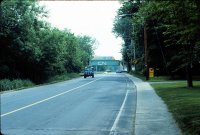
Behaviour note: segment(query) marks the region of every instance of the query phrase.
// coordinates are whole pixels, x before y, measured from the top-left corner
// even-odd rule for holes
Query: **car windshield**
[[[94,71],[90,68],[86,68],[88,69],[85,69],[85,71]]]

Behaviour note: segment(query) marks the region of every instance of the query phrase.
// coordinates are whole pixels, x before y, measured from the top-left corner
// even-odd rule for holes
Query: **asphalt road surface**
[[[136,102],[136,91],[133,82],[124,74],[108,73],[110,74],[105,74],[95,75],[95,79],[90,77],[84,79],[84,77],[72,80],[49,85],[42,86],[1,94],[1,132],[5,135],[132,135],[134,130],[134,125]]]

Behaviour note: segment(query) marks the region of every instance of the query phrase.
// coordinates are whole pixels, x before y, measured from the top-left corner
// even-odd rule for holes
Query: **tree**
[[[0,40],[1,44],[0,55],[0,70],[3,71],[1,77],[17,78],[21,77],[22,78],[27,78],[31,72],[27,71],[27,67],[32,67],[33,62],[29,62],[32,60],[38,60],[41,54],[39,47],[38,47],[36,38],[37,34],[35,30],[40,28],[43,23],[37,19],[40,14],[41,17],[46,14],[43,10],[43,8],[38,6],[34,1],[4,1],[1,3],[0,12],[1,16],[0,21]],[[32,43],[36,43],[33,46]]]
[[[122,1],[122,5],[120,9],[119,8],[118,13],[115,19],[113,29],[113,33],[117,36],[115,37],[120,37],[124,40],[124,44],[122,46],[122,52],[123,60],[127,65],[128,71],[129,71],[133,70],[131,69],[132,61],[131,61],[133,57],[133,47],[131,47],[131,40],[135,40],[133,38],[133,30],[132,17],[134,13],[136,13],[139,7],[140,0],[139,2],[138,0],[135,4],[134,1],[128,0],[130,1]]]
[[[173,1],[175,2],[167,1],[156,1],[152,0],[150,1],[146,1],[140,9],[138,15],[143,22],[147,24],[150,34],[152,30],[159,31],[159,37],[161,37],[160,43],[166,46],[162,47],[162,49],[166,50],[167,54],[168,54],[166,64],[168,68],[172,67],[173,72],[178,70],[182,72],[181,69],[186,68],[186,72],[188,87],[192,87],[192,78],[191,67],[195,62],[196,64],[199,57],[199,33],[198,35],[200,29],[198,23],[199,25],[199,13],[200,15],[199,8],[199,1],[191,1],[187,0],[183,2],[184,1]],[[158,34],[155,36],[151,37],[151,39],[156,39]],[[175,61],[180,64],[175,64],[179,66],[174,66]],[[151,43],[148,47],[153,47]],[[155,43],[155,41],[152,42]]]
[[[88,36],[79,36],[77,37],[78,39],[78,44],[79,56],[81,59],[82,63],[84,67],[88,65],[90,60],[93,58],[95,46],[96,42],[95,39],[92,38]]]
[[[160,74],[167,74],[173,76],[178,75],[184,77],[183,73],[187,77],[187,81],[188,87],[192,87],[192,68],[197,69],[200,67],[199,61],[200,53],[200,36],[199,34],[200,28],[199,24],[200,20],[200,1],[196,0],[174,1],[144,0],[143,1],[137,0],[139,1],[125,1],[121,0],[122,6],[118,11],[118,15],[115,20],[114,25],[113,32],[118,36],[122,37],[125,42],[123,46],[122,55],[123,53],[124,59],[127,63],[130,59],[128,53],[130,41],[131,40],[127,41],[125,37],[128,36],[133,39],[136,50],[136,56],[138,61],[137,65],[140,65],[140,70],[144,70],[144,34],[146,34],[148,38],[147,43],[148,44],[147,49],[146,58],[149,58],[146,60],[148,66],[160,69]],[[120,18],[119,16],[124,14],[128,15],[132,17],[132,21],[126,18]],[[143,33],[145,28],[146,33]],[[198,70],[194,72],[199,73]]]
[[[43,20],[48,14],[43,7],[39,6],[36,1],[25,1],[18,0],[14,1],[2,1],[0,8],[0,50],[0,79],[8,78],[11,79],[19,78],[22,79],[30,79],[36,83],[40,83],[44,82],[51,77],[57,75],[63,74],[66,72],[80,72],[83,67],[92,58],[95,41],[94,39],[88,36],[75,36],[73,33],[66,29],[64,30],[60,30],[51,26],[51,25]]]
[[[186,68],[186,74],[188,87],[193,87],[192,80],[192,64],[196,62],[197,61],[197,57],[196,57],[198,53],[200,45],[199,42],[200,40],[199,35],[200,29],[199,22],[200,22],[199,18],[200,12],[195,12],[200,10],[198,4],[199,6],[199,2],[195,1],[189,1],[187,0],[183,2],[181,1],[177,1],[173,3],[167,2],[166,3],[171,10],[172,10],[174,15],[166,17],[172,22],[170,23],[169,24],[167,20],[166,23],[166,30],[164,33],[165,36],[169,37],[167,41],[165,42],[170,43],[174,40],[176,41],[174,45],[179,46],[179,51],[178,55],[181,59],[182,61],[179,67],[180,68]],[[171,60],[173,61],[174,57],[178,58],[176,53],[172,58]]]
[[[128,53],[128,49],[131,43],[131,39],[132,27],[131,20],[128,18],[124,18],[118,17],[115,19],[114,28],[113,26],[113,31],[116,35],[117,36],[121,36],[124,41],[124,43],[122,49],[122,54],[124,62],[127,64],[128,73],[131,69],[131,55],[132,54]]]
[[[134,14],[133,21],[134,27],[135,29],[133,33],[134,33],[134,37],[139,44],[140,48],[144,50],[143,46],[147,46],[145,47],[147,48],[144,53],[144,51],[139,51],[141,52],[140,56],[142,56],[142,52],[145,59],[145,71],[147,75],[148,73],[148,68],[151,67],[155,69],[156,69],[157,75],[159,74],[160,75],[170,74],[166,66],[167,65],[166,60],[167,59],[166,56],[165,48],[163,45],[163,33],[162,35],[163,29],[158,29],[158,27],[162,24],[162,20],[160,20],[159,21],[158,16],[162,15],[162,12],[156,11],[158,12],[152,12],[154,11],[158,8],[154,2],[143,2],[143,3],[137,13]],[[144,34],[146,34],[148,38],[147,39],[147,45],[144,45]],[[140,61],[143,63],[144,63],[144,61]],[[145,33],[143,33],[144,31],[145,29]],[[144,55],[145,53],[145,57]]]

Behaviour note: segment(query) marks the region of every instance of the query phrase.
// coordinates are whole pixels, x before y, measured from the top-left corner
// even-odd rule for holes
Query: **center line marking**
[[[65,94],[78,89],[85,86],[90,84],[103,78],[104,77],[97,79],[90,82],[77,87],[64,92],[58,94],[50,97],[36,102],[26,106],[20,108],[9,112],[7,113],[2,114],[1,117],[3,117],[13,113],[17,112],[21,110],[23,110],[27,108],[31,107],[44,102],[52,99]]]

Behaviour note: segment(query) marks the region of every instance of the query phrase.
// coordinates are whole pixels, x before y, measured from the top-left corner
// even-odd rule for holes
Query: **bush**
[[[2,91],[11,90],[12,88],[11,81],[8,79],[3,79],[5,80],[1,80],[0,83],[0,90]]]
[[[34,86],[34,83],[29,80],[25,80],[17,79],[10,81],[12,80],[6,79],[2,79],[4,80],[0,80],[0,91],[4,91],[8,90],[17,89],[21,88],[26,87]]]
[[[15,89],[25,88],[36,85],[31,81],[29,80],[16,79],[12,80],[6,79],[2,79],[4,80],[0,80],[0,91],[5,91]],[[61,81],[69,80],[73,78],[80,77],[79,74],[75,73],[64,73],[60,75],[56,75],[54,76],[49,78],[45,83],[53,83]]]

